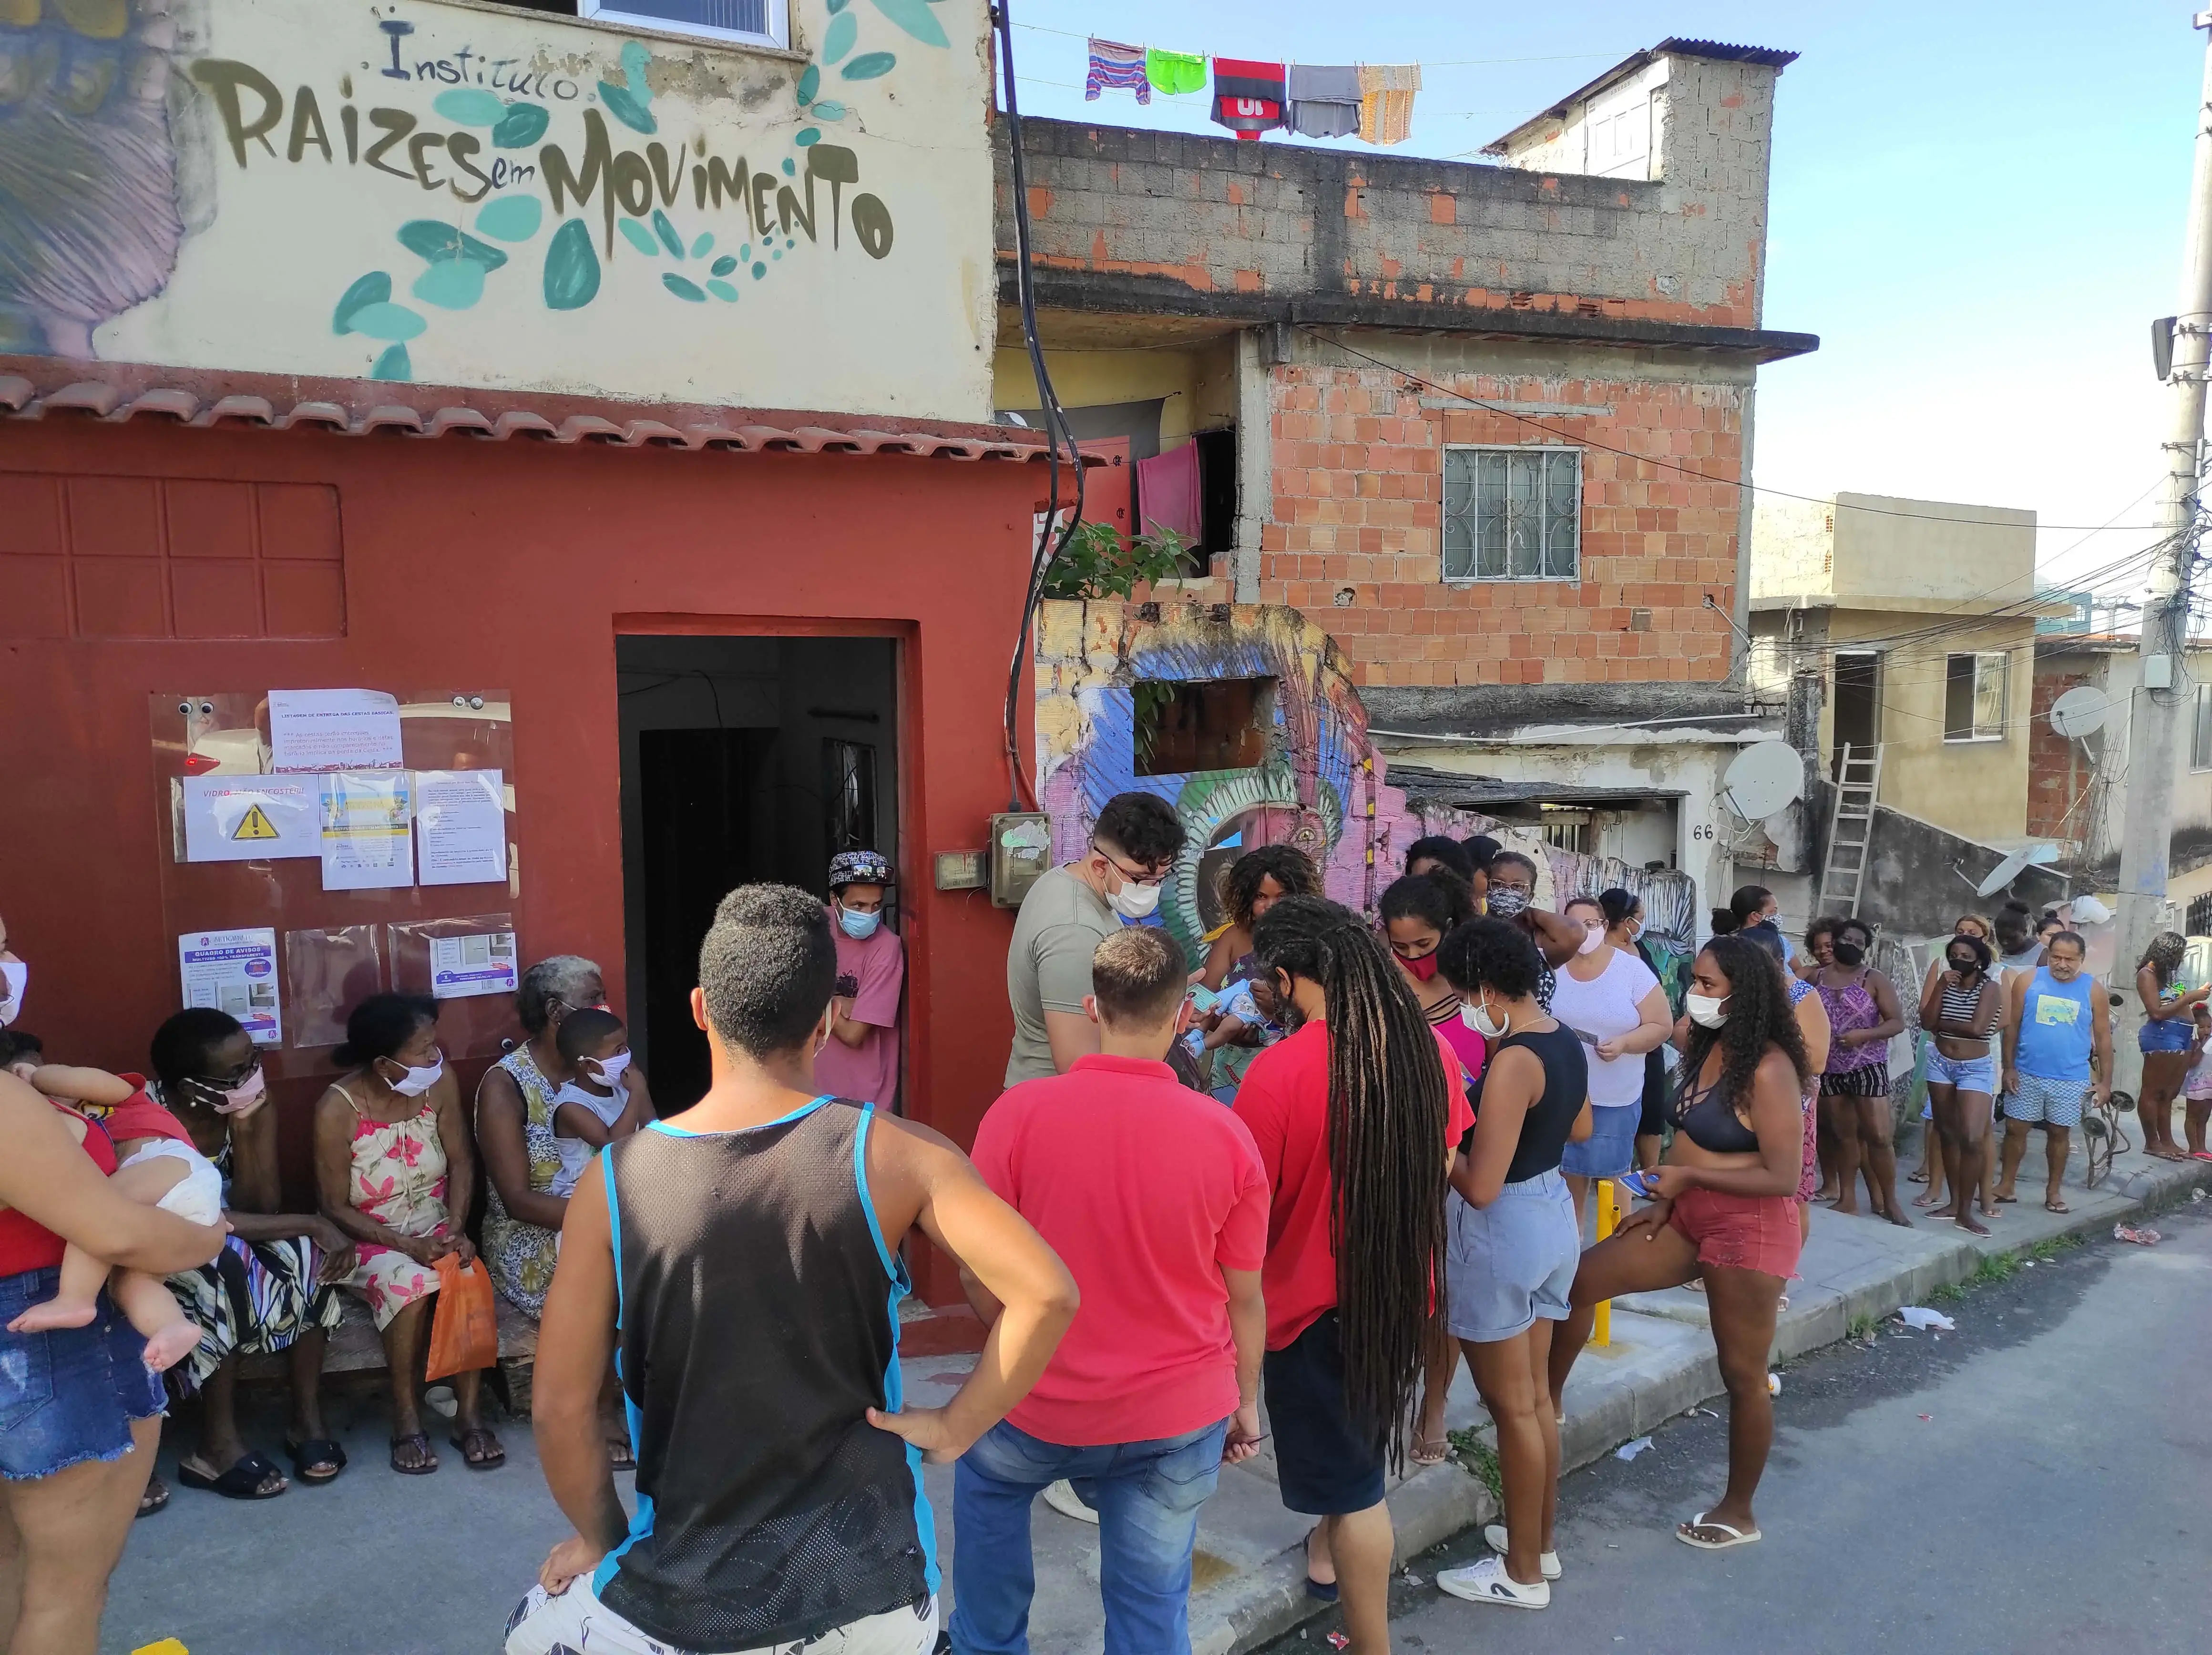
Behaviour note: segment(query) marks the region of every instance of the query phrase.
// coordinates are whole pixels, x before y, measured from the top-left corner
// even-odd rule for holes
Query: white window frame
[[[2212,683],[2199,683],[2196,687],[2191,735],[2190,767],[2192,772],[2212,771]]]
[[[1555,444],[1510,445],[1483,444],[1446,444],[1440,461],[1443,504],[1439,522],[1439,563],[1443,583],[1453,585],[1521,584],[1581,585],[1583,563],[1585,470],[1583,463],[1584,450],[1577,446]],[[1462,574],[1446,573],[1449,560],[1450,520],[1452,514],[1450,476],[1452,455],[1483,453],[1540,457],[1544,461],[1547,482],[1554,458],[1571,458],[1574,468],[1575,530],[1573,572],[1567,574],[1553,573],[1484,575],[1472,571]],[[1540,489],[1540,530],[1547,553],[1553,521],[1549,516],[1548,488]],[[1475,563],[1480,561],[1480,543],[1475,546]],[[1479,506],[1471,500],[1470,508],[1479,514]]]
[[[788,0],[763,0],[767,32],[757,33],[644,14],[627,9],[619,0],[578,0],[578,16],[582,19],[684,36],[783,50],[790,47]]]
[[[1948,745],[2002,743],[2008,734],[2010,652],[2002,651],[1953,652],[1945,657],[1943,740]],[[1967,734],[1954,734],[1949,718],[1949,699],[1953,663],[1970,659],[1973,664],[1968,706]],[[1999,676],[2000,711],[1995,730],[1987,729],[1975,721],[1974,707],[1980,699],[1982,673],[1992,664]]]

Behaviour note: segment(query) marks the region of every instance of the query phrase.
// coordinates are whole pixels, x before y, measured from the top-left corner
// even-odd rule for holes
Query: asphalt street
[[[1677,1419],[1631,1463],[1609,1456],[1563,1480],[1559,1546],[1565,1573],[1543,1612],[1460,1603],[1430,1584],[1437,1570],[1485,1554],[1472,1535],[1413,1560],[1395,1603],[1396,1649],[1435,1652],[2132,1652],[2212,1648],[2212,1616],[2203,1591],[2212,1428],[2206,1379],[2212,1353],[2212,1203],[2149,1220],[2166,1238],[2153,1249],[2096,1240],[1937,1306],[1959,1323],[1955,1335],[1910,1334],[1893,1318],[1866,1343],[1829,1349],[1784,1371],[1775,1449],[1756,1503],[1765,1540],[1722,1555],[1698,1553],[1672,1538],[1673,1525],[1712,1503],[1724,1480],[1724,1421],[1702,1416]],[[1327,1652],[1334,1615],[1275,1645],[1276,1652]]]

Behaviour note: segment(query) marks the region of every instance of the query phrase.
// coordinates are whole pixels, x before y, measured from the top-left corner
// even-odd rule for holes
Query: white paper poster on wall
[[[274,1046],[282,1044],[281,1010],[277,985],[276,933],[272,927],[181,934],[179,945],[183,1006],[217,1008],[240,1021],[257,1046]]]
[[[459,937],[434,937],[428,938],[433,997],[442,999],[514,994],[518,985],[515,933],[510,931]]]
[[[414,800],[417,881],[422,887],[506,882],[509,877],[502,771],[491,769],[466,771],[425,771],[416,773]]]
[[[322,887],[325,891],[405,888],[414,883],[411,824],[411,777],[404,771],[343,771],[321,776],[319,805]]]
[[[315,778],[217,775],[182,778],[186,860],[193,864],[319,857],[319,783]]]
[[[271,690],[268,697],[272,769],[283,773],[395,767],[404,764],[397,697],[382,692],[356,688],[308,690]]]

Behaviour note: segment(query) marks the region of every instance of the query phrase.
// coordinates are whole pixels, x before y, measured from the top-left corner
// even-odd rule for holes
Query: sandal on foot
[[[299,1440],[287,1440],[284,1445],[286,1453],[294,1464],[298,1480],[309,1484],[325,1484],[336,1479],[349,1463],[343,1446],[331,1439],[316,1438]]]
[[[1340,1601],[1340,1587],[1336,1581],[1323,1582],[1314,1579],[1310,1572],[1310,1544],[1316,1530],[1310,1531],[1299,1548],[1304,1555],[1304,1567],[1305,1592],[1308,1597],[1320,1602],[1334,1603]]]
[[[489,1470],[503,1464],[506,1456],[504,1449],[492,1432],[481,1427],[459,1433],[450,1439],[453,1445],[460,1452],[468,1468],[473,1470]]]
[[[142,1494],[135,1517],[140,1519],[161,1512],[169,1503],[172,1496],[168,1487],[157,1476],[149,1476],[148,1486]]]
[[[611,1470],[616,1471],[633,1471],[636,1469],[633,1449],[627,1438],[609,1437],[606,1440]]]
[[[2062,1199],[2056,1201],[2046,1200],[2043,1206],[2047,1212],[2057,1215],[2070,1213],[2070,1206]]]
[[[264,1455],[254,1452],[246,1455],[219,1476],[197,1470],[188,1462],[180,1462],[176,1473],[178,1482],[185,1488],[211,1492],[230,1500],[257,1500],[277,1497],[289,1490],[279,1468]],[[271,1489],[264,1487],[270,1476],[277,1478],[280,1486]]]
[[[1425,1468],[1440,1464],[1450,1457],[1450,1446],[1448,1438],[1418,1439],[1408,1456],[1413,1464]]]
[[[417,1476],[433,1474],[439,1468],[439,1462],[431,1448],[428,1434],[420,1431],[403,1436],[395,1436],[391,1439],[391,1469],[403,1475]],[[400,1450],[412,1447],[422,1456],[421,1462],[412,1465],[402,1464],[399,1457]]]
[[[1674,1532],[1677,1538],[1685,1543],[1699,1549],[1721,1550],[1756,1543],[1763,1538],[1763,1532],[1755,1529],[1747,1533],[1724,1523],[1711,1521],[1705,1513],[1678,1526]],[[1715,1531],[1729,1537],[1717,1541],[1699,1538],[1694,1531],[1701,1529]]]

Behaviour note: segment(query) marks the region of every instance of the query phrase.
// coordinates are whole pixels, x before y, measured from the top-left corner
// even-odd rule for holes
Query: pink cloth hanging
[[[1200,459],[1197,443],[1188,440],[1181,446],[1135,464],[1140,532],[1148,534],[1170,530],[1194,548],[1203,537]]]

